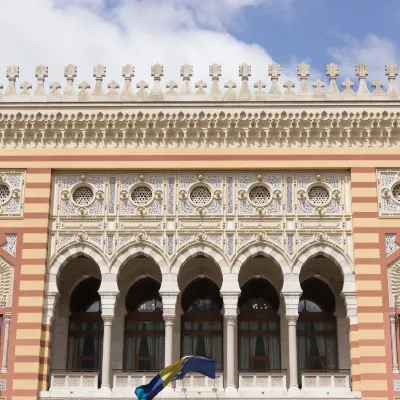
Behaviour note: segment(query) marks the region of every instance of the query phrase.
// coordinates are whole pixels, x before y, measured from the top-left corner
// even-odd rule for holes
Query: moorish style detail
[[[21,217],[23,214],[23,198],[25,182],[25,172],[16,170],[0,170],[0,218]]]
[[[400,169],[389,169],[385,170],[377,170],[378,178],[379,208],[380,216],[385,217],[396,217],[400,216]]]

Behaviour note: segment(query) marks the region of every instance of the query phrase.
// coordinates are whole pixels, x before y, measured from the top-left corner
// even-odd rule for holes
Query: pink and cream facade
[[[33,92],[26,81],[17,92],[18,67],[12,66],[7,69],[8,84],[0,98],[0,296],[2,369],[0,375],[0,397],[24,400],[134,398],[134,388],[149,381],[159,370],[186,355],[194,354],[217,359],[217,378],[213,380],[194,373],[166,388],[160,398],[391,399],[400,394],[400,378],[398,365],[400,272],[400,165],[400,94],[396,87],[397,65],[387,64],[388,87],[378,80],[369,89],[367,64],[356,65],[357,85],[346,80],[339,91],[337,65],[326,65],[328,85],[318,80],[308,87],[309,65],[298,65],[299,86],[288,80],[281,88],[279,64],[269,65],[270,84],[260,81],[250,84],[251,66],[240,65],[241,86],[230,81],[220,88],[221,66],[210,65],[211,84],[203,81],[191,84],[192,66],[181,66],[182,85],[162,82],[163,66],[152,66],[153,86],[141,81],[136,84],[132,65],[123,66],[124,85],[112,81],[104,88],[105,66],[94,67],[95,89],[85,82],[76,85],[77,68],[71,64],[65,68],[66,85],[53,81],[47,91],[47,67],[39,66],[36,71],[37,84]]]

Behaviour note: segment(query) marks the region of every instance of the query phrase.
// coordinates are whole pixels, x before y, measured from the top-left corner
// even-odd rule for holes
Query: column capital
[[[6,313],[5,314],[5,321],[6,323],[11,321],[11,314],[12,313],[8,312]]]
[[[224,318],[225,322],[227,326],[235,326],[237,322],[237,315],[225,315]]]
[[[288,323],[288,325],[296,325],[297,323],[298,317],[300,316],[296,315],[286,315],[285,318],[287,319]]]
[[[390,312],[389,314],[390,318],[390,322],[392,323],[395,323],[396,319],[396,314],[395,312]]]
[[[106,325],[111,326],[114,319],[114,316],[112,315],[102,315],[102,318],[105,326]]]
[[[163,315],[163,318],[166,326],[173,326],[175,322],[175,317],[176,319],[175,315]]]

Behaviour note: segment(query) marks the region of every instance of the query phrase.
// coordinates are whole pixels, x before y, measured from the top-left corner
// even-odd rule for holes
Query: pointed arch
[[[157,264],[160,269],[162,275],[167,274],[169,270],[167,262],[163,254],[157,247],[145,242],[139,242],[131,243],[126,244],[112,259],[111,264],[110,273],[118,275],[121,267],[125,264],[131,259],[141,255],[147,257],[151,259]]]
[[[200,242],[195,242],[183,248],[176,256],[173,260],[171,264],[171,274],[179,275],[182,266],[188,262],[191,259],[197,256],[201,255],[212,260],[220,267],[222,275],[230,273],[229,265],[222,251],[217,247],[205,242],[199,243]]]
[[[302,268],[306,263],[309,260],[319,255],[322,255],[331,260],[334,264],[338,266],[343,276],[343,288],[342,292],[356,292],[355,279],[353,272],[352,263],[344,252],[328,243],[322,243],[318,244],[312,244],[301,251],[295,259],[293,265],[292,273],[299,276]]]
[[[81,243],[74,243],[64,248],[63,250],[56,254],[50,264],[49,270],[50,274],[58,276],[62,268],[71,260],[80,256],[84,256],[92,259],[98,266],[101,272],[101,274],[105,274],[109,272],[107,263],[102,252],[93,245],[86,242]]]
[[[243,248],[233,261],[232,273],[239,275],[239,273],[243,265],[249,260],[259,255],[262,255],[276,262],[276,263],[280,268],[283,275],[291,272],[290,264],[284,253],[278,248],[274,247],[267,243],[253,243]]]

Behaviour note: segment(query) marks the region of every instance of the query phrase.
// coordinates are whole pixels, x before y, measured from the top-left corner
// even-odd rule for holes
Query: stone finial
[[[65,87],[64,94],[66,96],[70,96],[74,95],[74,90],[73,83],[74,85],[74,80],[77,76],[77,66],[70,64],[69,65],[65,67],[64,74],[65,77],[67,82]]]
[[[93,76],[95,79],[95,87],[93,91],[93,96],[102,96],[104,95],[102,86],[103,80],[103,79],[106,75],[106,67],[103,65],[99,64],[94,66],[93,72]]]
[[[264,95],[265,93],[263,89],[267,88],[266,87],[266,83],[260,80],[258,80],[258,81],[254,83],[254,87],[256,90],[255,94],[260,94]]]
[[[48,67],[43,65],[40,65],[36,67],[35,75],[37,79],[37,85],[35,93],[36,96],[43,96],[46,94],[45,91],[45,80],[48,76]]]
[[[89,94],[88,90],[90,89],[90,84],[85,81],[82,81],[78,86],[78,87],[80,90],[80,92],[78,94],[78,99],[84,101],[89,100]]]
[[[334,95],[340,95],[340,91],[337,85],[336,78],[338,77],[339,73],[339,68],[337,64],[331,63],[326,65],[326,75],[329,79],[329,87],[327,93],[327,94]]]
[[[374,96],[386,95],[385,94],[385,93],[382,89],[384,85],[383,81],[377,80],[371,84],[371,86],[376,89],[372,92],[373,97]]]
[[[163,66],[158,63],[152,66],[151,67],[151,75],[154,79],[154,83],[150,95],[151,96],[153,100],[163,100],[163,94],[161,86],[161,77],[163,77],[164,73]]]
[[[310,66],[307,64],[303,62],[297,66],[297,75],[299,76],[300,80],[300,89],[299,94],[309,93],[308,92],[307,80],[310,74]]]
[[[19,67],[14,65],[12,65],[7,67],[7,73],[6,75],[8,79],[9,83],[8,82],[8,87],[5,94],[7,96],[15,96],[17,95],[16,88],[16,81],[18,77],[19,79]]]
[[[273,95],[280,95],[281,93],[278,83],[279,76],[281,75],[281,68],[280,64],[274,63],[275,64],[270,64],[268,67],[268,74],[271,78],[271,87],[268,94]]]
[[[366,82],[366,78],[368,75],[368,65],[364,63],[360,63],[356,65],[355,69],[356,75],[359,79],[359,87],[357,93],[357,94],[366,95],[370,95],[370,91],[369,90]]]
[[[319,79],[318,80],[314,82],[312,86],[316,89],[313,95],[315,97],[325,97],[326,95],[326,93],[322,90],[325,86],[325,83]]]
[[[355,94],[355,93],[352,89],[354,86],[354,82],[353,82],[348,79],[347,80],[343,82],[341,86],[345,89],[342,93],[342,95],[347,96],[354,96]]]
[[[166,85],[167,90],[166,94],[171,95],[175,95],[177,94],[175,90],[177,87],[178,89],[178,84],[175,82],[171,80]]]
[[[30,96],[29,90],[32,89],[32,84],[26,81],[20,85],[21,90],[20,96]]]
[[[251,65],[245,63],[239,66],[239,75],[242,79],[242,85],[239,94],[239,99],[242,100],[250,100],[252,96],[248,83],[249,77],[251,77]]]
[[[135,74],[135,67],[130,64],[128,64],[122,67],[122,75],[124,79],[124,87],[121,96],[132,96],[132,87],[131,89],[132,79]]]
[[[151,67],[151,75],[154,79],[154,81],[160,81],[164,74],[163,67],[164,66],[158,63],[152,66]]]
[[[387,95],[397,96],[398,94],[398,90],[396,86],[396,78],[398,75],[398,65],[394,63],[390,63],[385,66],[385,75],[388,76],[389,83],[388,88]]]
[[[195,84],[195,86],[198,90],[197,89],[196,95],[205,95],[207,94],[205,90],[207,87],[207,83],[201,80]]]
[[[237,95],[235,91],[236,87],[236,83],[231,80],[230,80],[224,84],[224,86],[227,90],[224,96],[224,100],[229,101],[233,101],[237,99]]]
[[[190,79],[193,75],[193,66],[189,64],[185,64],[180,67],[180,76],[182,77],[183,81],[181,92],[182,95],[189,94],[191,93],[190,83]]]
[[[109,82],[107,86],[107,87],[109,90],[108,94],[107,92],[107,97],[114,97],[118,95],[118,93],[117,89],[121,88],[120,87],[119,83],[114,80],[110,82]]]
[[[295,83],[290,80],[287,80],[283,85],[283,86],[286,90],[285,89],[284,95],[294,95],[296,94],[294,90],[293,90],[295,87]]]
[[[138,82],[136,86],[139,90],[136,95],[136,96],[139,100],[143,100],[147,98],[149,95],[147,91],[146,90],[150,86],[146,82],[142,80],[143,81]]]
[[[209,74],[212,79],[212,86],[210,92],[210,96],[217,100],[221,98],[219,97],[223,95],[219,86],[219,78],[221,75],[221,66],[217,64],[213,64],[209,66]]]
[[[50,89],[50,94],[48,94],[52,97],[60,97],[61,95],[58,91],[60,88],[61,90],[61,85],[58,81],[54,81],[49,85]]]

